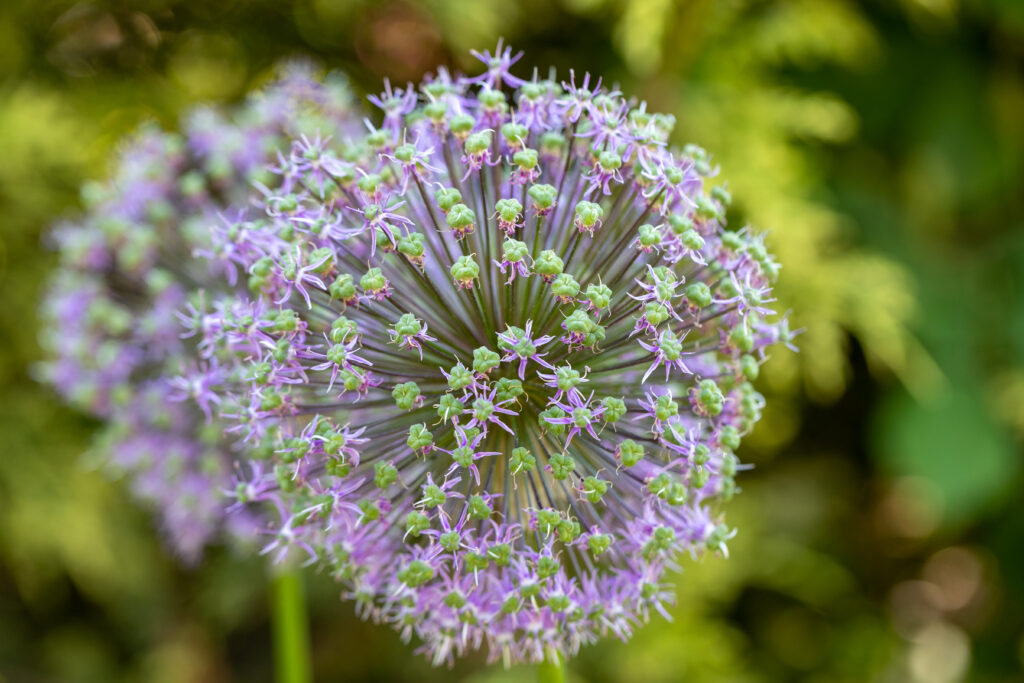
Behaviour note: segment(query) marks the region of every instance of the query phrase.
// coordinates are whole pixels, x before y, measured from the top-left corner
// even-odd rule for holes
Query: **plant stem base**
[[[281,569],[271,577],[269,589],[275,677],[276,683],[312,683],[311,651],[309,637],[309,629],[302,575],[296,569]]]
[[[538,665],[538,679],[539,683],[565,683],[566,679],[566,673],[565,660],[559,654],[551,655]]]

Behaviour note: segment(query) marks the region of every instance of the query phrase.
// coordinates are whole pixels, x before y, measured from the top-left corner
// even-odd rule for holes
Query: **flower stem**
[[[549,652],[545,660],[538,665],[538,683],[566,683],[566,671],[565,660],[559,653],[553,652]]]
[[[295,568],[283,568],[275,573],[270,580],[270,601],[275,677],[277,683],[312,683],[311,662],[311,654],[304,588],[301,574]]]

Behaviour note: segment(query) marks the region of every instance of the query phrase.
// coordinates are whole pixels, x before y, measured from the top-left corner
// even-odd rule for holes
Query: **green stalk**
[[[295,568],[284,568],[277,571],[271,578],[269,588],[275,679],[276,683],[312,683],[311,651],[304,588],[301,573]]]
[[[566,683],[566,671],[565,660],[558,652],[549,652],[544,661],[538,665],[538,683]]]

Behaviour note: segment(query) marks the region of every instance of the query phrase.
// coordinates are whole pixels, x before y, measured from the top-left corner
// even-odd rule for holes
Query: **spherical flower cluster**
[[[217,370],[206,366],[203,374],[187,372],[195,366],[195,340],[182,337],[181,311],[202,306],[205,298],[231,289],[235,282],[228,254],[213,253],[209,227],[232,203],[244,208],[254,180],[271,178],[266,168],[301,133],[355,134],[360,128],[346,83],[336,75],[320,80],[307,65],[286,64],[278,80],[228,114],[209,107],[192,112],[179,135],[146,126],[122,148],[110,181],[85,187],[86,215],[59,226],[52,236],[62,260],[44,301],[42,342],[51,357],[41,372],[73,404],[106,421],[96,451],[119,471],[128,472],[134,491],[155,504],[174,547],[186,558],[194,559],[225,517],[222,490],[230,485],[232,452],[225,448],[222,425],[215,421],[216,407],[203,386]],[[196,258],[196,252],[212,257],[210,261]]]
[[[416,637],[436,663],[485,646],[493,659],[539,661],[609,635],[624,638],[672,599],[666,577],[681,553],[724,552],[730,534],[718,508],[736,492],[737,446],[761,415],[763,399],[752,386],[770,344],[791,342],[792,333],[768,308],[779,268],[756,233],[725,228],[728,192],[710,184],[715,172],[707,153],[693,145],[674,152],[667,142],[674,121],[586,77],[521,79],[508,71],[518,58],[500,49],[480,56],[488,70],[474,79],[439,71],[417,88],[391,88],[371,100],[383,110],[383,124],[353,142],[314,136],[297,139],[260,194],[261,215],[216,228],[213,265],[247,273],[249,294],[211,298],[188,321],[202,356],[196,373],[183,377],[201,404],[221,414],[251,456],[234,488],[235,509],[271,510],[263,551],[275,558],[302,557],[331,569],[365,615]]]

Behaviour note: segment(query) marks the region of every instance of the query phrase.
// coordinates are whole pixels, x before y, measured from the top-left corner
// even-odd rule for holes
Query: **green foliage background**
[[[404,83],[443,62],[472,69],[468,49],[491,47],[499,35],[528,53],[523,64],[598,72],[678,118],[677,140],[699,142],[716,154],[737,202],[732,220],[767,228],[784,268],[779,296],[804,332],[799,356],[779,353],[768,367],[769,412],[743,455],[755,464],[729,514],[740,531],[730,557],[686,563],[673,622],[654,622],[627,645],[609,641],[587,649],[571,668],[575,681],[1010,681],[1024,678],[1024,507],[1021,444],[1024,437],[1024,4],[1016,0],[503,0],[323,0],[128,1],[6,0],[0,7],[0,578],[0,682],[268,681],[270,674],[264,571],[258,562],[215,549],[201,568],[185,569],[166,556],[145,512],[134,508],[123,487],[88,468],[92,425],[30,379],[37,351],[35,309],[52,256],[42,245],[46,224],[75,208],[81,181],[103,175],[117,138],[147,118],[173,126],[181,112],[199,100],[237,100],[283,55],[311,55],[350,74],[358,90],[375,92],[382,75]],[[317,681],[532,681],[532,671],[491,669],[471,658],[451,671],[430,669],[388,630],[359,622],[326,578],[310,578]]]

